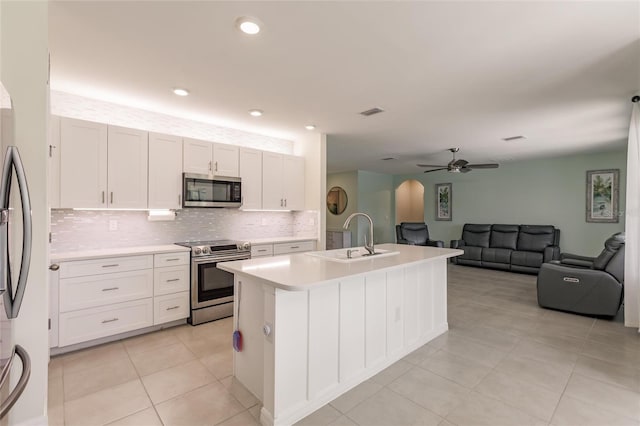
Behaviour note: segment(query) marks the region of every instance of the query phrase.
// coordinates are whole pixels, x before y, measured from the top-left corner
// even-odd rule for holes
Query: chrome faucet
[[[358,216],[362,216],[366,218],[369,222],[369,244],[365,234],[365,239],[364,248],[368,251],[369,255],[375,255],[374,247],[373,222],[370,216],[364,213],[357,212],[350,215],[346,220],[343,226],[344,229],[348,229],[350,222],[354,217]]]

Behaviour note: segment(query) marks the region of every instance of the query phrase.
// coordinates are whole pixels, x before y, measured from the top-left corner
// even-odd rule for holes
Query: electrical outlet
[[[117,231],[118,229],[118,221],[114,219],[110,219],[112,220],[109,220],[109,231]]]

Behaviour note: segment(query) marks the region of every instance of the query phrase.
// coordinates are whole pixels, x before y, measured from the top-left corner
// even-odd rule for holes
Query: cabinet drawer
[[[59,279],[59,304],[60,312],[67,312],[75,310],[150,297],[153,295],[153,269],[148,269],[139,271],[130,271],[119,273],[95,275],[83,277]]]
[[[176,253],[154,254],[154,267],[161,267],[183,265],[188,265],[190,262],[190,252],[176,252]]]
[[[272,256],[273,254],[273,245],[271,244],[262,244],[258,245],[252,245],[251,248],[251,257]]]
[[[145,269],[149,269],[153,267],[153,255],[137,256],[119,257],[95,259],[78,261],[64,262],[60,262],[60,278],[68,278],[109,273],[129,271]]]
[[[299,241],[301,242],[287,243],[279,243],[273,245],[273,251],[274,255],[299,252],[312,251],[315,249],[315,241]]]
[[[189,317],[190,304],[189,297],[189,291],[186,291],[177,293],[154,297],[154,325],[176,320],[183,319]]]
[[[189,291],[190,285],[190,274],[189,267],[185,265],[186,266],[174,266],[154,269],[154,296],[162,295],[184,291]]]
[[[59,346],[61,347],[146,327],[153,325],[153,298],[139,300],[60,314],[59,335]]]

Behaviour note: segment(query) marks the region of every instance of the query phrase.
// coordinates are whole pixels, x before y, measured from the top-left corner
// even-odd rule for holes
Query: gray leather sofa
[[[537,281],[537,289],[538,303],[542,307],[582,314],[602,316],[615,316],[619,310],[623,296],[624,274],[625,238],[624,233],[617,233],[606,240],[604,249],[596,258],[563,253],[559,260],[541,266]]]
[[[561,231],[549,225],[464,224],[461,240],[451,240],[451,248],[456,248],[464,250],[464,255],[452,258],[452,263],[518,272],[537,274],[540,267],[543,263],[559,258],[560,254],[559,241]]]
[[[440,240],[430,240],[428,228],[426,224],[421,222],[403,222],[399,225],[396,225],[396,240],[398,244],[419,245],[423,246],[444,247],[444,242]]]

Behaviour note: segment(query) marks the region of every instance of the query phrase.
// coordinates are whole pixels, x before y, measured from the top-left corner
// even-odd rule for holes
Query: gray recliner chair
[[[616,316],[623,299],[625,239],[624,233],[617,233],[606,240],[604,249],[596,258],[563,253],[559,260],[543,264],[540,269],[537,280],[537,292],[538,302],[541,307],[589,315],[604,316]]]
[[[403,222],[399,225],[396,225],[396,239],[398,244],[419,245],[423,246],[444,247],[444,242],[440,240],[431,240],[429,237],[429,232],[426,224],[422,222]]]

